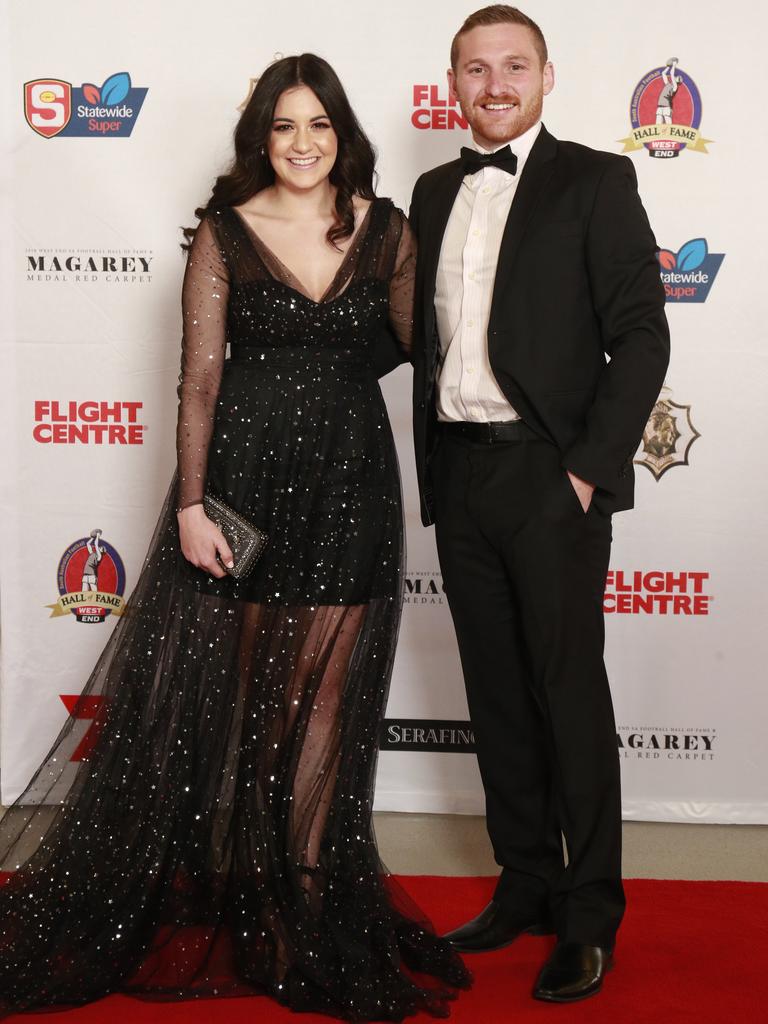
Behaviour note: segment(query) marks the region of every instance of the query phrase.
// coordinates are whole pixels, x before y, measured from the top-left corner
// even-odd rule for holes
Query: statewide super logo
[[[34,131],[45,138],[60,137],[85,137],[130,136],[143,104],[148,88],[133,87],[128,72],[119,72],[108,77],[100,87],[87,82],[78,88],[65,81],[56,79],[38,79],[24,84],[24,111],[27,122]]]
[[[644,147],[652,158],[677,158],[687,147],[696,152],[707,153],[706,145],[713,140],[704,138],[700,133],[702,106],[699,90],[690,76],[680,68],[678,58],[669,58],[664,65],[647,72],[636,86],[631,100],[630,113],[632,131],[630,136],[620,140],[624,146],[623,152],[631,152]]]
[[[687,466],[690,448],[700,434],[693,425],[691,419],[691,406],[674,402],[671,390],[664,386],[651,412],[644,431],[640,447],[633,464],[645,466],[653,475],[657,481],[670,469],[676,466]]]
[[[57,580],[60,597],[56,603],[46,606],[52,609],[50,617],[59,617],[71,612],[79,623],[101,623],[112,613],[121,616],[125,605],[123,595],[125,591],[126,575],[122,559],[114,547],[103,539],[102,530],[94,528],[88,536],[74,541],[65,551],[59,563],[57,574]]]
[[[707,297],[724,258],[724,253],[709,253],[706,239],[698,238],[687,241],[678,252],[666,249],[660,250],[658,254],[661,278],[664,285],[667,302],[704,302]]]

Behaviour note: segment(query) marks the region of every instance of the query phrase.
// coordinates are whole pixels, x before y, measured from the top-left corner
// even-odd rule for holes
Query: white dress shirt
[[[447,223],[437,267],[435,306],[441,361],[437,379],[437,414],[440,421],[508,421],[520,418],[499,388],[490,366],[487,343],[489,317],[501,240],[523,167],[541,128],[538,123],[508,144],[518,160],[515,176],[493,165],[464,177]],[[473,142],[473,147],[482,153],[487,152]]]

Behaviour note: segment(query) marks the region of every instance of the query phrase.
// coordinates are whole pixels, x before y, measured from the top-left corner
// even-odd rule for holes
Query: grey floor
[[[735,880],[768,882],[768,826],[679,824],[624,822],[624,877],[708,880]],[[382,859],[391,872],[405,874],[466,875],[492,875],[497,873],[482,817],[471,816],[391,813],[378,813],[374,816],[376,835]]]
[[[706,880],[735,880],[768,882],[768,826],[678,824],[627,822],[624,826],[624,876],[628,877]],[[375,828],[382,859],[391,872],[407,874],[474,875],[495,874],[498,870],[493,859],[482,818],[469,816],[389,813],[377,813],[375,817]]]

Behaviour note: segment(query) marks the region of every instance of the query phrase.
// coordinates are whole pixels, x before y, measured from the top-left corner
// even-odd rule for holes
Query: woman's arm
[[[219,578],[226,574],[216,558],[217,552],[226,565],[232,563],[232,553],[218,528],[205,515],[202,505],[207,472],[208,451],[213,431],[216,405],[221,379],[226,348],[226,323],[229,292],[229,277],[213,226],[206,218],[197,230],[188,259],[182,293],[183,332],[177,429],[178,488],[177,507],[182,552],[189,561]]]
[[[416,261],[416,239],[405,216],[399,210],[395,212],[401,223],[401,227],[392,277],[389,284],[389,323],[406,357],[410,358],[413,335]]]

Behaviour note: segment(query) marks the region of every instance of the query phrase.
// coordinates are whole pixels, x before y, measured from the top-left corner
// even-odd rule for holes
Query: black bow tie
[[[486,167],[491,166],[497,167],[512,175],[516,175],[517,165],[517,156],[511,152],[508,144],[496,152],[488,154],[482,154],[473,149],[466,147],[462,147],[460,153],[464,174],[474,174]]]

